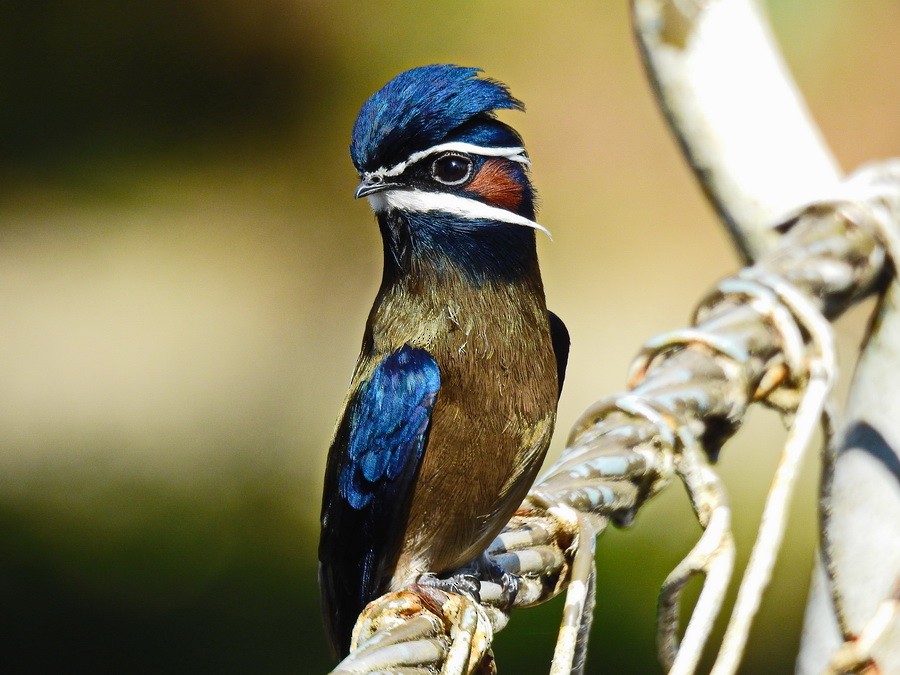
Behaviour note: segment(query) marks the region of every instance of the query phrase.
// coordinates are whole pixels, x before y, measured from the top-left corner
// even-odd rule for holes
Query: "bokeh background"
[[[356,180],[347,152],[351,124],[363,99],[402,69],[436,61],[481,66],[528,103],[528,113],[504,115],[526,138],[543,204],[540,219],[555,235],[539,244],[549,304],[567,323],[574,340],[552,459],[579,413],[595,399],[622,388],[628,362],[646,337],[684,323],[696,298],[739,264],[724,233],[687,170],[655,109],[634,48],[624,2],[314,3],[284,0],[161,0],[143,3],[8,0],[0,5],[0,657],[5,672],[324,672],[332,662],[323,641],[315,584],[317,521],[325,454],[380,275],[380,242],[368,205],[351,199]],[[844,168],[900,152],[900,67],[896,47],[900,6],[893,0],[769,0],[774,26],[811,108]],[[682,489],[674,486],[647,506],[631,529],[605,533],[599,545],[599,596],[589,671],[658,673],[652,643],[657,586],[699,535]],[[809,462],[775,578],[754,631],[745,667],[748,674],[791,671],[815,540],[815,461]],[[743,565],[783,431],[775,415],[755,410],[747,427],[723,452],[721,466],[730,489]],[[546,673],[562,605],[519,612],[495,644],[504,673]],[[844,375],[849,374],[870,304],[840,322]]]

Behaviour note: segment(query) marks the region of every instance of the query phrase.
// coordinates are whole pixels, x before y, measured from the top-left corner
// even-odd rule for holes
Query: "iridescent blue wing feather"
[[[322,516],[322,534],[319,551],[319,573],[325,619],[333,644],[339,653],[346,654],[349,648],[350,633],[358,614],[368,602],[382,592],[395,564],[415,478],[425,450],[431,415],[440,385],[440,373],[437,363],[427,351],[405,346],[381,360],[369,379],[362,382],[348,404],[328,457]]]

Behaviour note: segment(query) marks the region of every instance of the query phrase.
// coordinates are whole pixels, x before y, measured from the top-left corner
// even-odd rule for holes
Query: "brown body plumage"
[[[470,279],[457,273],[438,275],[432,265],[384,285],[370,314],[370,326],[354,379],[363,378],[387,354],[403,344],[423,348],[435,358],[441,370],[441,387],[433,413],[428,445],[412,497],[408,523],[396,525],[404,529],[403,544],[390,587],[401,587],[425,571],[442,572],[458,567],[481,552],[519,506],[544,457],[554,425],[558,394],[557,369],[541,282],[535,258],[534,271],[519,279],[491,281],[473,292]]]

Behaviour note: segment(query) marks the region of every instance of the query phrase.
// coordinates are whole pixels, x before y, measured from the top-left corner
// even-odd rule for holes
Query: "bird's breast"
[[[441,370],[441,385],[433,412],[425,454],[412,498],[404,541],[391,586],[401,587],[425,571],[441,572],[457,567],[479,553],[502,528],[526,494],[544,457],[553,429],[558,391],[556,367],[543,295],[532,288],[507,284],[467,292],[433,288],[419,297],[384,297],[380,307],[373,311],[372,335],[375,352],[388,352],[405,344],[429,350]]]

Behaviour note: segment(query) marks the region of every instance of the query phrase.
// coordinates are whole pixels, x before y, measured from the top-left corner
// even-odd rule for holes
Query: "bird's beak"
[[[365,175],[362,181],[357,187],[355,191],[355,198],[361,198],[378,192],[397,187],[396,183],[386,182],[382,175],[375,173],[376,174]]]

